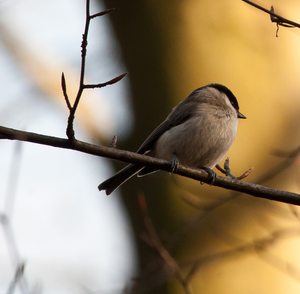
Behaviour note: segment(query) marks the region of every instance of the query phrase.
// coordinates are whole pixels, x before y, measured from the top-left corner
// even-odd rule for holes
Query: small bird
[[[143,154],[171,161],[174,167],[179,163],[194,168],[209,170],[213,168],[222,160],[235,139],[238,123],[238,119],[244,119],[247,117],[239,112],[239,107],[237,99],[231,91],[224,85],[214,83],[199,88],[193,91],[188,97],[173,108],[171,112],[163,122],[156,128],[152,132],[141,145],[137,151],[137,153]],[[122,184],[135,175],[143,176],[158,170],[152,167],[143,166],[135,164],[129,164],[113,176],[100,184],[97,189],[104,190],[108,196]]]

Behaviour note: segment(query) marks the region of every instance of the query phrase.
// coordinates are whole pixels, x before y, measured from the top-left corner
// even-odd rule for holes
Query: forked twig
[[[271,8],[269,10],[249,0],[241,0],[244,2],[270,15],[271,22],[277,23],[276,24],[277,26],[276,37],[278,36],[279,26],[281,26],[291,28],[300,28],[300,24],[298,23],[281,16],[276,13],[274,8],[272,5]]]
[[[90,25],[90,23],[94,18],[102,16],[114,11],[114,9],[110,9],[100,12],[93,14],[90,13],[90,0],[86,0],[86,11],[84,31],[82,36],[81,49],[81,62],[80,71],[79,86],[78,91],[75,98],[74,104],[72,105],[69,98],[67,94],[67,90],[65,78],[64,73],[62,73],[61,82],[62,89],[63,93],[67,106],[69,110],[69,117],[68,117],[66,133],[70,141],[75,140],[75,133],[73,123],[74,125],[75,114],[77,110],[82,94],[85,89],[96,88],[101,88],[116,83],[122,79],[126,74],[120,75],[108,81],[103,83],[93,84],[85,84],[85,77],[86,61],[88,40],[88,36]]]

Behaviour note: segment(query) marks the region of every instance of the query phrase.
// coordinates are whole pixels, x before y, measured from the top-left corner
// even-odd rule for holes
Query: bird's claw
[[[229,158],[226,158],[225,163],[224,161],[224,165],[223,169],[220,165],[217,164],[216,167],[220,172],[226,176],[231,178],[232,179],[238,179],[238,177],[234,176],[231,172],[230,166],[229,163]]]
[[[250,168],[244,172],[239,176],[234,176],[231,172],[231,170],[229,164],[229,158],[227,158],[224,163],[224,167],[223,169],[220,165],[216,165],[216,168],[222,173],[228,177],[234,180],[241,180],[245,178],[250,175],[253,170],[253,168]]]
[[[215,182],[216,178],[216,174],[211,168],[205,167],[201,167],[201,169],[205,171],[208,175],[208,178],[207,183],[209,184],[213,184]]]
[[[225,174],[226,176],[231,178],[232,179],[237,179],[237,177],[232,174],[231,171],[229,163],[229,158],[226,158],[225,163],[224,161],[224,166]]]
[[[171,162],[171,168],[170,172],[173,173],[175,172],[178,166],[179,162],[179,161],[176,155],[174,154],[173,154]]]

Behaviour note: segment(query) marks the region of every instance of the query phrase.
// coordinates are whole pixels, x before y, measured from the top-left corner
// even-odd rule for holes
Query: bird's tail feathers
[[[109,195],[122,184],[128,180],[136,174],[142,169],[143,169],[143,166],[132,164],[128,165],[113,176],[110,178],[101,183],[98,187],[99,191],[104,190],[105,190],[106,194]]]
[[[158,171],[159,170],[152,167],[143,167],[137,174],[138,177],[143,177],[150,174],[154,173]]]

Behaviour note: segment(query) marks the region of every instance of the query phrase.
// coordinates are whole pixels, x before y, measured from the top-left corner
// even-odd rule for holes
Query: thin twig
[[[75,140],[75,133],[73,123],[74,125],[75,114],[77,110],[83,91],[88,88],[101,88],[115,83],[122,79],[126,74],[123,74],[119,76],[114,78],[108,82],[95,84],[87,84],[86,86],[84,82],[85,80],[86,58],[87,54],[88,37],[90,24],[91,20],[98,17],[105,15],[113,11],[115,9],[110,9],[97,13],[90,15],[90,0],[86,0],[85,22],[84,31],[82,35],[81,50],[81,61],[80,72],[79,85],[75,100],[73,105],[71,105],[69,98],[67,94],[64,74],[63,73],[61,81],[64,97],[66,101],[69,111],[69,115],[67,123],[66,134],[70,141]]]
[[[114,9],[116,8],[110,8],[112,9],[108,9],[101,12],[90,15],[90,19],[91,19],[105,15],[110,13],[116,10]]]
[[[90,15],[90,0],[86,0],[86,10],[85,23],[84,32],[82,36],[81,51],[81,64],[80,71],[79,88],[73,105],[70,109],[67,126],[66,132],[67,136],[70,140],[74,140],[75,138],[75,134],[73,125],[75,117],[75,114],[84,89],[83,87],[84,85],[85,71],[86,57],[88,41],[87,41],[89,29],[90,21],[91,20]]]
[[[66,83],[64,73],[62,73],[61,78],[61,85],[63,93],[65,100],[66,103],[69,110],[71,111],[72,107],[67,93]]]
[[[3,229],[4,235],[10,251],[10,255],[13,265],[16,269],[15,273],[19,273],[18,269],[24,264],[20,256],[12,226],[10,220],[4,213],[0,214],[0,221]],[[29,288],[28,283],[25,277],[23,272],[22,271],[22,275],[17,275],[18,279],[17,280],[21,293],[29,293]]]
[[[12,224],[11,223],[12,221],[14,204],[16,196],[16,188],[18,187],[18,183],[20,172],[20,166],[21,160],[22,151],[21,153],[22,142],[18,141],[15,147],[15,150],[12,162],[11,164],[9,176],[7,184],[7,190],[5,196],[4,212],[0,214],[0,223],[3,229],[5,241],[6,241],[9,252],[10,259],[12,263],[15,268],[15,275],[6,293],[14,293],[16,287],[19,286],[21,293],[29,293],[29,289],[28,282],[24,274],[24,263],[22,259],[18,249]]]
[[[140,164],[157,168],[169,172],[171,168],[171,163],[165,160],[160,159],[120,149],[96,145],[77,140],[70,140],[57,137],[43,135],[35,133],[22,131],[10,128],[2,127],[0,125],[0,138],[4,139],[17,140],[29,142],[61,148],[75,150],[93,155],[120,160],[126,162]],[[224,188],[230,190],[237,191],[257,197],[296,205],[300,205],[300,194],[275,189],[257,184],[244,182],[244,181],[217,176],[214,182],[212,185]],[[178,167],[174,173],[180,175],[206,183],[210,183],[210,179],[205,171],[193,169],[179,164]]]
[[[244,2],[262,11],[263,11],[273,17],[271,19],[272,22],[276,22],[279,25],[284,26],[288,25],[290,27],[295,27],[300,28],[300,24],[296,22],[290,20],[279,15],[274,12],[274,8],[269,10],[249,0],[241,0]]]
[[[105,87],[109,85],[110,85],[114,84],[118,82],[122,79],[128,74],[126,73],[124,73],[108,81],[103,83],[93,84],[85,84],[83,87],[86,89],[100,88]]]

